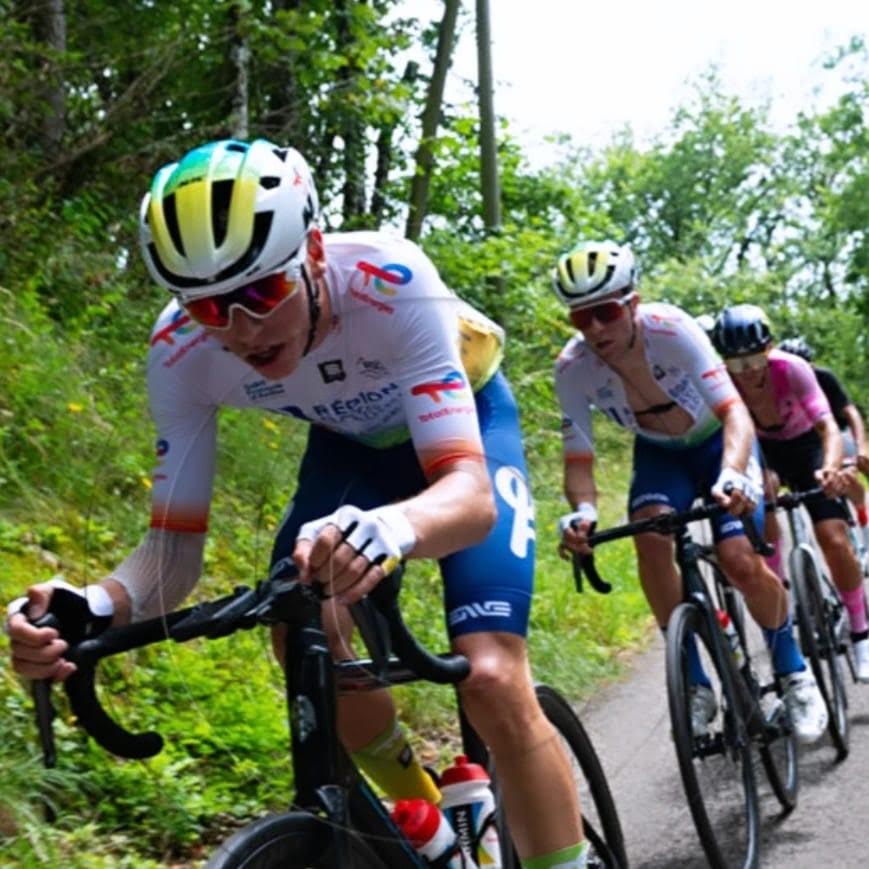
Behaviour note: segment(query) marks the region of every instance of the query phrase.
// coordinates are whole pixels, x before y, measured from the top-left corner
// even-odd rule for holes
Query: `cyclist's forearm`
[[[729,406],[724,412],[721,417],[723,428],[722,467],[732,468],[740,473],[745,473],[751,453],[754,427],[747,409],[741,401]]]
[[[826,468],[836,469],[840,468],[844,454],[844,442],[840,432],[834,421],[832,415],[825,415],[816,425],[816,430],[821,438],[823,451],[822,466]]]
[[[409,555],[415,558],[439,558],[481,542],[491,530],[496,518],[494,498],[485,463],[465,461],[460,463],[446,473],[440,476],[418,495],[398,505],[410,522],[416,536],[416,542]],[[524,485],[511,489],[521,498],[529,499]]]
[[[566,499],[574,510],[581,504],[586,503],[596,507],[598,494],[594,478],[592,461],[569,461],[564,464],[564,491]]]
[[[844,409],[844,414],[846,418],[856,446],[858,454],[866,454],[866,441],[865,428],[861,414],[853,404],[849,404]]]
[[[193,588],[201,572],[205,535],[201,534],[150,529],[142,541],[112,573],[106,582],[112,582],[119,587],[115,592],[122,598],[126,596],[127,621],[137,621],[162,615],[176,609]]]

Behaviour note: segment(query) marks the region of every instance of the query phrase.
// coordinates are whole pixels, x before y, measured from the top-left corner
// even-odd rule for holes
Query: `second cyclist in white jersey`
[[[751,513],[762,529],[763,501],[758,446],[750,415],[704,331],[691,316],[676,306],[658,303],[641,304],[637,289],[637,269],[631,249],[608,241],[584,243],[559,257],[553,277],[554,291],[569,308],[571,322],[579,331],[560,352],[554,373],[563,416],[564,486],[572,511],[561,520],[562,549],[588,554],[587,535],[597,516],[591,407],[635,434],[628,512],[632,521],[667,511],[687,509],[696,497],[714,498],[729,511],[712,525],[719,561],[765,634],[775,670],[785,683],[785,699],[798,737],[807,743],[821,737],[827,722],[827,712],[814,679],[795,643],[785,589],[745,537],[740,514]],[[662,630],[681,597],[681,584],[675,565],[672,538],[647,532],[634,537],[641,585]],[[702,733],[715,711],[715,699],[695,649],[692,658],[692,716],[695,732]]]

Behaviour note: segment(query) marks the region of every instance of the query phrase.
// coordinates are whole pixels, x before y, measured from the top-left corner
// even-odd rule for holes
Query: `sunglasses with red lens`
[[[578,329],[583,330],[588,328],[595,319],[601,324],[607,324],[615,321],[623,316],[626,306],[630,300],[630,296],[624,299],[608,301],[594,306],[572,309],[569,314],[572,324]]]
[[[202,325],[212,329],[223,330],[228,329],[231,323],[232,309],[237,306],[241,308],[250,316],[261,319],[267,317],[281,304],[294,293],[297,287],[297,282],[289,280],[284,271],[266,276],[247,285],[226,293],[190,300],[182,304],[192,318]]]

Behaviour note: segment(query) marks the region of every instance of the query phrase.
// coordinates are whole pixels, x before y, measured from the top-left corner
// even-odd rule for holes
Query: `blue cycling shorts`
[[[475,397],[483,445],[497,508],[497,521],[485,540],[474,546],[449,555],[439,561],[444,584],[444,603],[449,636],[483,631],[503,631],[526,636],[533,585],[535,545],[534,507],[529,490],[517,407],[506,379],[499,371]],[[271,571],[273,577],[292,570],[292,554],[301,524],[330,514],[344,504],[370,509],[411,497],[428,486],[411,442],[380,450],[318,426],[311,426],[297,481],[297,489],[276,538],[272,554]]]
[[[712,500],[711,489],[720,474],[723,445],[723,429],[719,430],[701,443],[691,447],[668,448],[638,436],[634,441],[633,471],[628,500],[628,515],[649,504],[666,505],[679,512],[689,509],[696,498],[700,497],[705,501]],[[745,534],[741,519],[726,513],[711,520],[714,541]],[[760,484],[760,449],[756,439],[752,443],[752,463]],[[757,529],[762,533],[764,522],[764,505],[762,497],[753,515]]]

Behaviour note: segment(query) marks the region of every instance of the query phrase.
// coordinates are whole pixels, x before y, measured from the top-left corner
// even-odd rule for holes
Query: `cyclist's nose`
[[[263,320],[259,318],[252,316],[238,305],[231,309],[230,314],[231,319],[229,331],[233,339],[242,343],[250,343],[254,341],[258,335],[263,325]]]

